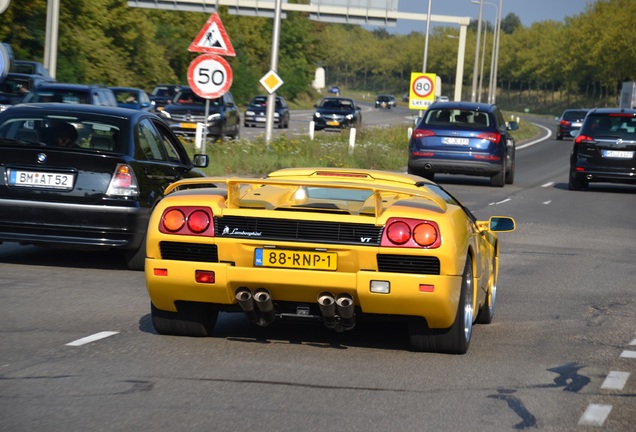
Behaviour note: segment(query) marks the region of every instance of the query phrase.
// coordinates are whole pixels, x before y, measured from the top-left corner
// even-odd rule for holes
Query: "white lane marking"
[[[510,197],[508,198],[507,198],[501,201],[495,202],[493,202],[489,204],[490,206],[494,205],[498,205],[512,200],[511,199]]]
[[[612,409],[611,405],[590,404],[579,420],[579,425],[602,426],[604,422],[607,418],[609,414]]]
[[[626,350],[622,352],[620,356],[622,358],[636,358],[636,351],[632,351]]]
[[[545,130],[547,133],[543,136],[538,139],[524,144],[520,146],[518,146],[514,149],[518,150],[534,145],[547,139],[551,137],[553,135],[552,134],[551,130],[541,125],[534,123],[532,124],[534,124],[538,127]]]
[[[636,345],[636,339],[633,339],[630,343],[629,345],[632,346]]]
[[[631,373],[627,372],[615,371],[610,371],[603,383],[601,387],[602,389],[621,390],[623,389]]]
[[[551,203],[551,200],[547,200],[549,201],[545,201],[541,204],[548,205]]]
[[[74,341],[66,344],[68,346],[79,346],[93,342],[102,339],[112,336],[120,332],[108,331],[103,331]]]
[[[547,183],[542,185],[541,187],[550,187],[554,185],[554,182],[549,182]]]

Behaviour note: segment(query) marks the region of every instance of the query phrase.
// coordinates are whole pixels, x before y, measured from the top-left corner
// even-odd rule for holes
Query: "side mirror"
[[[193,157],[192,161],[194,166],[198,168],[206,168],[209,164],[209,156],[206,154],[195,154]]]
[[[494,216],[489,219],[489,230],[496,232],[510,232],[515,230],[516,228],[514,219],[510,217]]]
[[[509,121],[507,125],[507,129],[511,131],[514,131],[519,129],[519,125],[518,122],[513,121]]]

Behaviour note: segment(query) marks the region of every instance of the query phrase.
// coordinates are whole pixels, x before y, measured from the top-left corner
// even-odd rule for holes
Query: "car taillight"
[[[106,195],[113,196],[123,196],[130,197],[139,195],[138,185],[132,169],[128,164],[118,164],[112,177],[107,190]]]
[[[435,136],[435,132],[431,130],[425,129],[416,129],[413,131],[413,135],[412,135],[414,139],[419,139],[421,138]]]
[[[214,226],[212,222],[213,218],[212,210],[208,207],[186,206],[181,207],[170,207],[164,210],[160,222],[159,231],[166,234],[214,236]]]
[[[570,126],[571,122],[570,122],[566,120],[561,120],[560,123],[562,126]]]
[[[500,142],[501,136],[501,134],[497,132],[483,132],[485,133],[481,133],[477,134],[476,138],[490,141],[495,143]]]
[[[574,143],[575,144],[579,144],[582,142],[591,142],[595,140],[592,137],[584,135],[579,135],[575,138]]]
[[[387,223],[380,246],[391,247],[428,248],[435,248],[440,246],[441,242],[441,237],[438,226],[435,222],[415,219],[403,219],[391,218]]]

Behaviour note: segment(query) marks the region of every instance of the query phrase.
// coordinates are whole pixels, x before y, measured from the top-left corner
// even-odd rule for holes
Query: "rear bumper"
[[[325,290],[337,294],[346,293],[352,296],[356,305],[365,314],[424,317],[431,328],[448,328],[454,323],[462,281],[462,276],[436,275],[422,275],[368,271],[342,272],[243,267],[222,263],[213,263],[178,261],[147,258],[145,266],[146,284],[152,302],[157,308],[168,311],[176,311],[175,301],[201,302],[219,305],[236,305],[234,294],[237,288],[246,287],[252,290],[264,288],[270,291],[273,301],[316,304],[318,295]],[[371,293],[370,286],[372,280],[389,281],[391,288],[388,294]],[[214,271],[214,283],[195,283],[196,270]],[[430,292],[420,292],[420,284],[434,285],[434,290]],[[155,275],[155,269],[163,270]]]
[[[478,176],[491,176],[496,174],[501,170],[502,162],[501,160],[493,162],[482,161],[478,160],[465,160],[441,158],[414,158],[410,156],[408,163],[409,172],[422,173],[429,173],[433,174],[438,173],[471,175]]]
[[[86,205],[0,199],[0,241],[55,246],[81,247],[88,249],[103,249],[107,248],[136,249],[141,245],[145,235],[150,214],[150,209],[136,206],[128,206]]]
[[[616,170],[610,171],[605,168],[595,167],[585,167],[584,171],[571,171],[571,176],[589,182],[608,182],[632,184],[636,184],[636,169],[626,170]]]

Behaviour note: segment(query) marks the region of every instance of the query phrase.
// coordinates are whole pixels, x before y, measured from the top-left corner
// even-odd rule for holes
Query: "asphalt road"
[[[384,323],[359,324],[352,332],[337,334],[320,326],[279,323],[265,329],[256,328],[240,315],[221,314],[214,338],[201,339],[158,336],[151,326],[143,272],[129,271],[116,254],[57,251],[7,244],[0,245],[0,291],[2,316],[0,378],[0,431],[249,431],[502,431],[525,430],[560,431],[633,431],[636,418],[636,234],[633,215],[636,209],[636,187],[593,183],[588,191],[567,191],[568,157],[572,141],[556,141],[553,136],[537,143],[519,143],[515,184],[500,188],[489,187],[487,179],[440,175],[435,179],[464,202],[479,218],[511,214],[519,225],[515,232],[502,235],[501,267],[494,323],[475,326],[469,354],[456,356],[409,352],[405,328]],[[397,109],[390,114],[391,121],[410,122],[408,110]],[[389,113],[364,112],[370,121],[387,121]],[[292,117],[292,129],[308,122],[307,113]],[[553,130],[554,121],[536,120]]]

